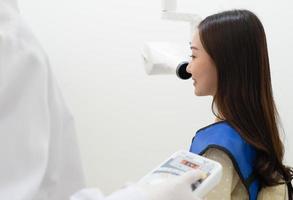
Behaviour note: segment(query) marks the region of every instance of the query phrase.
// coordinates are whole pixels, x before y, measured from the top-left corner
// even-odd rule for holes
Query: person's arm
[[[97,189],[94,193],[94,190],[84,190],[72,196],[70,200],[182,200],[200,200],[193,193],[191,188],[191,184],[204,177],[203,173],[197,170],[193,170],[179,177],[174,177],[160,183],[150,185],[146,184],[141,185],[137,184],[118,191],[114,193],[107,197],[103,197]]]

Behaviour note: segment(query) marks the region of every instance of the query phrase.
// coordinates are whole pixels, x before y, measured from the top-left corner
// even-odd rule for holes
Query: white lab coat
[[[64,200],[69,199],[69,196],[83,187],[83,177],[80,162],[79,153],[77,147],[73,119],[64,103],[62,96],[52,74],[48,60],[46,55],[33,35],[19,16],[17,5],[17,0],[0,0],[0,200]]]

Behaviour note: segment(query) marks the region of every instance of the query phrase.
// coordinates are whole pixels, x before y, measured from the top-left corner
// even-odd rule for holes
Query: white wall
[[[140,57],[140,50],[144,41],[184,41],[189,42],[189,28],[187,24],[160,20],[160,10],[161,4],[159,0],[33,0],[20,0],[20,7],[24,16],[31,26],[50,56],[52,67],[58,79],[66,99],[75,117],[78,137],[88,186],[98,186],[108,193],[119,187],[129,180],[135,181],[146,173],[173,152],[179,149],[187,149],[196,130],[214,121],[210,108],[211,98],[207,97],[198,98],[193,95],[193,87],[191,81],[180,81],[174,76],[156,76],[150,77],[145,74]],[[255,12],[261,19],[266,29],[269,47],[274,93],[286,134],[286,159],[293,166],[292,152],[293,135],[293,124],[291,120],[293,116],[293,99],[291,77],[293,73],[292,65],[293,5],[290,1],[246,0],[207,0],[203,1],[183,0],[178,2],[181,10],[197,13],[204,17],[215,12],[233,8],[247,8]]]

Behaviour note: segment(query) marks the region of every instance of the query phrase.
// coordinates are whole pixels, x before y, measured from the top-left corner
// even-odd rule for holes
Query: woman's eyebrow
[[[190,49],[199,50],[197,47],[193,46],[191,46]]]
[[[191,51],[192,49],[196,50],[200,50],[195,46],[192,46],[192,43],[190,41],[189,43]]]

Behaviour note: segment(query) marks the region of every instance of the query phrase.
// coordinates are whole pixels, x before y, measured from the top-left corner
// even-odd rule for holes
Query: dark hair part
[[[213,100],[212,109],[214,114],[219,118],[225,120],[238,130],[242,137],[250,144],[258,150],[257,158],[255,161],[255,171],[260,180],[262,186],[271,186],[280,184],[285,182],[288,183],[293,179],[293,173],[292,168],[283,165],[284,147],[279,135],[278,124],[279,119],[276,107],[274,102],[271,81],[270,70],[265,31],[260,21],[256,15],[247,10],[232,10],[209,16],[202,21],[198,27],[200,38],[204,48],[213,60],[217,68],[218,80],[217,90]],[[217,115],[214,110],[214,103],[218,111]]]

